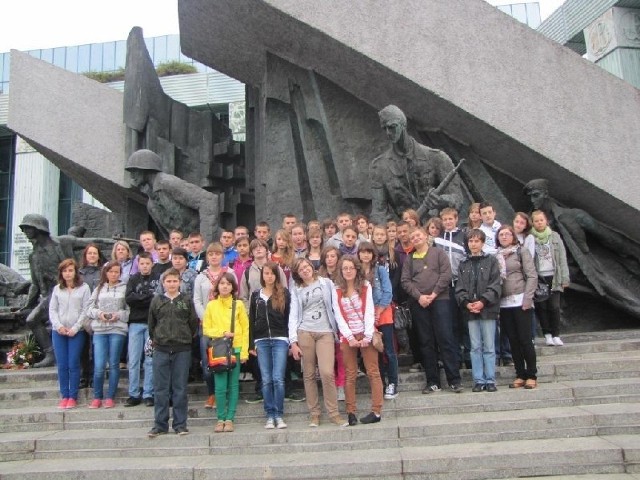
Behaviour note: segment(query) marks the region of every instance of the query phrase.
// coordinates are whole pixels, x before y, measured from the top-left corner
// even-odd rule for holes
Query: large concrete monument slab
[[[346,109],[361,104],[357,112],[371,116],[354,124],[375,123],[375,112],[389,103],[398,105],[418,129],[441,130],[464,145],[470,146],[489,166],[522,183],[541,176],[549,179],[557,200],[588,210],[606,224],[615,211],[617,228],[640,240],[640,225],[633,221],[640,207],[640,192],[629,179],[640,176],[640,164],[632,161],[640,145],[635,133],[640,127],[640,97],[637,90],[480,0],[448,2],[435,0],[320,2],[309,0],[179,0],[181,43],[185,54],[255,87],[255,165],[272,163],[281,152],[270,149],[268,114],[274,100],[283,100],[272,93],[272,86],[293,78],[287,73],[272,74],[274,62],[286,62],[308,73],[312,87],[320,78],[353,97]],[[361,173],[376,151],[373,146],[366,157],[352,158],[350,168]],[[256,178],[256,205],[268,202],[260,194],[260,178]],[[295,90],[296,81],[285,84]]]

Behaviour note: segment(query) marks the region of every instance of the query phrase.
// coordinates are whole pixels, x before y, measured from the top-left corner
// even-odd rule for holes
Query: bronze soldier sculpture
[[[22,310],[33,309],[26,318],[27,325],[32,331],[41,350],[45,355],[44,359],[33,366],[37,368],[55,365],[55,358],[50,334],[47,326],[49,319],[49,305],[50,295],[57,282],[58,272],[58,266],[66,257],[59,243],[53,240],[50,235],[49,224],[47,219],[41,215],[35,214],[26,214],[19,226],[33,246],[33,251],[29,256],[31,282],[26,305]]]
[[[435,215],[444,207],[452,207],[459,210],[462,204],[461,186],[459,176],[455,174],[453,163],[446,153],[421,144],[408,134],[406,116],[397,106],[389,105],[378,113],[381,125],[391,142],[389,149],[373,160],[370,169],[372,204],[371,218],[375,221],[381,223],[401,216],[405,209],[415,209],[422,220]]]

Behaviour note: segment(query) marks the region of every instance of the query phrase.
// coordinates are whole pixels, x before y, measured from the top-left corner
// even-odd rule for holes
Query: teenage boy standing
[[[173,406],[173,430],[180,435],[188,435],[187,423],[188,401],[187,388],[189,369],[191,362],[191,350],[192,340],[197,333],[198,321],[193,301],[189,296],[180,292],[180,273],[172,268],[163,274],[162,282],[164,294],[154,297],[151,303],[148,320],[149,331],[154,347],[153,362],[155,399],[154,426],[148,433],[149,438],[168,433],[170,400]]]
[[[479,392],[484,391],[493,392],[497,391],[495,376],[495,348],[496,326],[500,309],[501,287],[500,267],[496,257],[483,252],[483,247],[485,243],[485,233],[478,229],[473,229],[467,235],[468,246],[470,253],[469,257],[460,264],[458,282],[456,288],[456,298],[467,320],[471,345],[471,355],[472,371],[474,383],[473,392]]]
[[[129,397],[125,402],[125,408],[139,405],[143,400],[146,406],[154,406],[154,400],[152,358],[145,355],[143,364],[144,372],[144,380],[141,400],[140,395],[140,363],[145,344],[149,338],[148,323],[149,308],[159,282],[159,277],[155,277],[152,273],[153,262],[150,255],[146,252],[141,252],[138,256],[138,262],[139,272],[130,277],[126,289],[125,299],[130,308],[128,340]]]

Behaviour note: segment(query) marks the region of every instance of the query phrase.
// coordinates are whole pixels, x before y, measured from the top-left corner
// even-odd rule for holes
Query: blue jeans
[[[106,364],[109,363],[109,384],[107,398],[114,399],[117,391],[120,373],[119,366],[121,352],[126,338],[125,335],[117,334],[113,333],[109,334],[94,333],[93,337],[94,353],[94,379],[93,383],[94,393],[94,399],[103,400],[103,387]]]
[[[480,384],[484,385],[490,383],[495,384],[495,364],[496,354],[495,350],[496,320],[489,320],[473,319],[468,321],[468,326],[471,345],[471,353],[470,351],[474,384]]]
[[[140,398],[140,362],[143,355],[144,346],[149,337],[148,329],[148,325],[143,323],[129,323],[128,350],[129,393],[129,397]],[[143,398],[154,398],[153,381],[152,357],[144,356],[144,360],[143,364],[144,370]]]
[[[288,342],[284,340],[270,339],[264,339],[256,341],[258,362],[262,378],[262,393],[264,400],[264,408],[267,418],[282,418],[284,410],[285,382],[285,372],[287,363],[288,351]]]
[[[440,378],[438,367],[437,346],[439,347],[447,380],[450,385],[457,385],[461,383],[459,368],[459,356],[451,323],[450,302],[448,298],[443,300],[436,300],[426,308],[421,307],[417,301],[412,300],[410,304],[414,328],[417,333],[422,356],[422,364],[425,370],[427,385],[440,385]]]
[[[387,363],[384,362],[383,354],[379,354],[379,368],[382,380],[387,379],[387,384],[391,384],[398,385],[398,361],[394,343],[394,324],[387,324],[385,325],[379,325],[378,330],[383,334],[384,354],[387,358]]]
[[[155,420],[154,427],[166,433],[169,427],[169,404],[171,399],[173,406],[173,422],[172,426],[175,431],[181,428],[186,428],[188,407],[187,389],[189,370],[191,363],[191,349],[185,351],[168,353],[155,349],[153,356],[154,384],[155,397],[154,414]]]
[[[71,398],[77,401],[80,379],[80,357],[85,342],[86,336],[85,332],[81,330],[75,336],[71,337],[59,334],[54,330],[52,333],[52,340],[57,366],[60,391],[61,397],[66,399]]]

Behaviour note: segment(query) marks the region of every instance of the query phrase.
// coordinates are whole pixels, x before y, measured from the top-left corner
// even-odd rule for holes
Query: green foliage
[[[159,77],[175,75],[197,73],[197,68],[191,64],[177,61],[169,61],[157,65],[156,70]],[[82,75],[101,83],[107,83],[125,80],[125,68],[119,68],[118,70],[109,72],[86,72]]]
[[[197,68],[190,64],[182,62],[176,61],[169,61],[157,65],[156,70],[159,77],[175,75],[197,73]]]
[[[124,68],[117,69],[119,70],[108,72],[85,72],[84,75],[88,78],[95,80],[101,83],[108,83],[118,81],[123,81],[125,76],[125,72]]]

